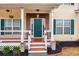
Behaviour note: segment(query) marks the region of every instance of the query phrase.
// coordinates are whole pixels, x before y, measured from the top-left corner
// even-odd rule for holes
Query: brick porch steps
[[[37,54],[41,53],[45,53],[44,54],[48,51],[45,49],[45,45],[44,38],[32,38],[32,42],[30,43],[30,47],[29,54],[31,55],[35,55],[37,52]]]

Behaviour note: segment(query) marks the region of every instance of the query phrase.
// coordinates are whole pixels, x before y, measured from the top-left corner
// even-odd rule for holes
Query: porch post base
[[[25,48],[24,42],[21,42],[20,45],[20,52],[24,52]]]
[[[52,40],[51,45],[52,50],[56,50],[56,41],[53,41]]]

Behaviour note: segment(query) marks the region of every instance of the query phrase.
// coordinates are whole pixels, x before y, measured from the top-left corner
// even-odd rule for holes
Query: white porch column
[[[51,27],[50,25],[51,33],[51,46],[52,50],[56,50],[56,42],[54,38],[53,31],[54,30],[53,27],[54,29],[53,25],[54,21],[53,23],[54,19],[54,11],[55,10],[51,9],[50,16],[51,18],[50,19]]]
[[[24,52],[25,48],[23,47],[25,47],[24,42],[24,8],[21,8],[21,37],[20,50],[22,52]]]
[[[24,41],[24,8],[21,8],[21,43],[25,42]]]

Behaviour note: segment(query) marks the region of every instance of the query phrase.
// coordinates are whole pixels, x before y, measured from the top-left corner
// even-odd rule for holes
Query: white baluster
[[[31,39],[31,31],[29,29],[28,41],[28,48],[30,51],[30,47]]]
[[[47,35],[45,35],[45,49],[47,49]]]
[[[30,51],[30,35],[28,35],[28,48]]]

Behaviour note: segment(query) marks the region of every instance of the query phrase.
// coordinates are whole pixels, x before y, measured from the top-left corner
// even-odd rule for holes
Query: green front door
[[[42,37],[42,29],[43,31],[42,26],[42,19],[34,19],[34,37]]]

